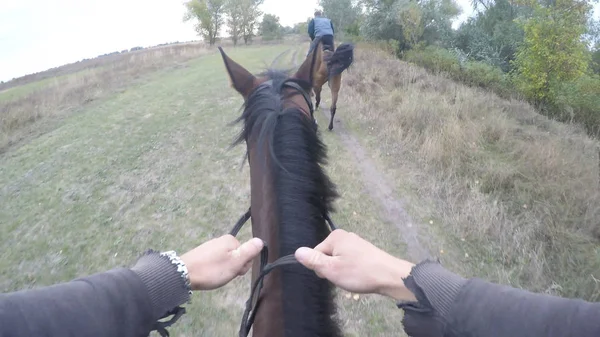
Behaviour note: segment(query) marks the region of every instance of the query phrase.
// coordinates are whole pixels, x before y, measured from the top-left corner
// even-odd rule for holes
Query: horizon
[[[197,41],[202,39],[195,31],[193,21],[183,22],[185,10],[184,1],[156,0],[129,0],[125,2],[118,0],[93,1],[55,0],[51,3],[41,0],[4,0],[0,5],[0,43],[3,47],[0,56],[0,81],[7,82],[17,78],[41,72],[64,65],[135,47],[147,48],[167,43]],[[266,0],[261,7],[264,14],[273,14],[279,17],[282,26],[292,26],[313,16],[314,9],[319,8],[317,0],[300,0],[294,1]],[[462,12],[453,22],[454,30],[475,13],[468,0],[456,0]],[[598,3],[594,7],[594,17],[598,17],[600,13]],[[139,15],[140,8],[144,9],[143,15]]]

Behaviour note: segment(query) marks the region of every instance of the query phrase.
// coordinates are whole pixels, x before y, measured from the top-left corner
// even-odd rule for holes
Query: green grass
[[[53,85],[57,85],[72,76],[83,76],[87,73],[92,72],[89,70],[83,70],[75,73],[42,79],[41,80],[25,84],[10,88],[0,91],[0,103],[4,103],[22,98],[36,91],[44,89]]]
[[[64,119],[58,127],[3,155],[0,164],[0,289],[4,292],[49,285],[121,266],[130,266],[141,253],[148,249],[185,251],[211,238],[226,234],[250,203],[249,174],[247,165],[240,169],[245,150],[243,146],[227,149],[240,128],[226,126],[239,115],[242,99],[231,89],[220,55],[212,54],[189,62],[179,69],[158,72],[117,93],[89,103]],[[350,155],[335,134],[320,129],[329,149],[330,163],[327,169],[342,195],[333,218],[338,226],[355,232],[396,254],[403,254],[404,248],[394,228],[379,220],[377,205],[364,194],[359,172],[350,159]],[[231,336],[236,334],[245,301],[249,293],[249,274],[216,291],[195,294],[187,314],[171,331],[176,336]],[[400,331],[401,312],[391,301],[375,296],[364,296],[357,301],[340,292],[340,313],[347,335],[389,336]],[[254,71],[260,71],[289,46],[276,46],[229,49],[225,51],[235,60]],[[293,51],[280,58],[280,65],[292,62]],[[250,225],[239,234],[242,241],[250,237]],[[304,48],[298,48],[297,59],[304,57]],[[320,126],[326,125],[326,120],[319,115]]]
[[[0,102],[6,102],[18,99],[27,95],[33,92],[44,88],[52,83],[57,82],[62,78],[64,78],[68,75],[57,77],[49,78],[19,86],[7,89],[0,91]]]

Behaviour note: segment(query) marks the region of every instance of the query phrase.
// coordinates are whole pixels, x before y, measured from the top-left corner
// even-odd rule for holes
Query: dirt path
[[[338,135],[349,153],[354,155],[354,161],[361,173],[364,185],[370,195],[379,205],[383,212],[383,219],[398,228],[403,241],[407,245],[408,257],[414,261],[419,261],[431,256],[427,249],[420,244],[419,239],[419,232],[413,221],[403,207],[403,202],[395,197],[397,195],[389,183],[390,179],[382,172],[380,172],[375,164],[369,157],[365,150],[358,141],[345,127],[340,117],[336,116],[334,132]],[[329,122],[330,116],[329,109],[322,103],[320,109],[323,115]],[[299,63],[297,57],[298,49],[296,49],[292,58],[294,66],[297,67]]]
[[[283,65],[280,64],[280,63],[282,59],[283,59],[285,55],[290,54],[288,53],[292,50],[291,48],[282,52],[275,57],[272,62],[269,68],[276,68]]]
[[[361,173],[364,182],[364,186],[374,200],[377,201],[382,211],[382,216],[384,220],[394,225],[398,229],[403,240],[407,246],[408,257],[414,261],[419,261],[431,256],[419,241],[418,229],[413,221],[403,207],[403,201],[396,198],[397,194],[391,186],[394,185],[389,183],[390,179],[382,172],[378,170],[376,165],[370,158],[368,154],[355,137],[345,128],[342,120],[336,115],[334,132],[339,136],[342,142],[349,152],[354,155],[354,160]],[[323,115],[329,120],[330,116],[329,109],[323,105],[320,108]],[[324,132],[331,132],[324,129]]]

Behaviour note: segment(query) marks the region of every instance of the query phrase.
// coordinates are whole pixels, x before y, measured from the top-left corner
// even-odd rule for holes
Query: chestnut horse
[[[330,108],[330,121],[328,129],[332,131],[334,118],[336,113],[338,97],[342,82],[342,75],[343,71],[349,68],[353,61],[353,45],[348,43],[342,44],[336,48],[333,46],[324,46],[320,38],[312,42],[316,45],[313,50],[313,54],[316,50],[318,55],[313,77],[313,89],[316,96],[316,109],[320,106],[322,87],[328,82],[331,92],[332,100]],[[334,48],[335,52],[324,48]]]
[[[244,98],[244,111],[238,121],[243,122],[243,129],[235,144],[246,141],[251,181],[251,203],[250,212],[253,236],[263,239],[268,246],[268,262],[271,263],[281,257],[292,254],[301,246],[314,247],[325,239],[329,233],[325,219],[337,194],[335,187],[322,168],[326,161],[326,148],[318,136],[314,119],[310,91],[317,53],[311,53],[295,74],[291,75],[281,71],[270,70],[256,77],[230,58],[219,48],[233,88]],[[322,336],[332,337],[343,336],[334,317],[336,311],[332,284],[298,263],[282,265],[265,277],[258,299],[246,330],[243,325],[239,336],[246,336],[253,322],[252,336],[257,337],[309,337]],[[255,260],[252,272],[252,283],[256,284],[262,266]]]

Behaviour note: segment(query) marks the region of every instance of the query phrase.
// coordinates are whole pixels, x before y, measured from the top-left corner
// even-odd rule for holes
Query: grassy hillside
[[[598,160],[598,142],[589,138],[582,129],[549,120],[539,115],[529,106],[519,101],[507,101],[485,91],[466,87],[447,79],[430,75],[422,69],[365,47],[358,52],[355,66],[346,78],[340,116],[394,181],[398,193],[404,197],[410,214],[421,222],[431,253],[441,256],[446,265],[469,276],[477,276],[537,291],[597,300],[600,295],[599,275],[600,265],[600,206]]]
[[[42,286],[132,263],[146,249],[173,249],[183,252],[208,239],[225,234],[249,205],[249,172],[246,164],[240,171],[245,148],[227,149],[240,128],[226,126],[239,115],[242,100],[230,86],[219,55],[209,54],[182,64],[175,69],[171,67],[149,74],[113,93],[80,106],[75,113],[67,113],[51,128],[0,155],[0,251],[3,257],[0,263],[0,290],[7,291]],[[404,255],[404,248],[392,225],[382,224],[376,204],[361,193],[363,186],[356,168],[347,159],[351,156],[333,133],[323,133],[329,148],[331,163],[327,168],[342,193],[334,219],[339,226],[358,232],[398,255]],[[195,294],[189,312],[171,332],[178,336],[235,336],[249,290],[249,275],[217,291]],[[340,313],[347,336],[387,336],[400,331],[401,313],[391,301],[375,296],[354,297],[340,292]],[[305,49],[276,44],[276,46],[226,49],[231,56],[254,71],[259,71],[276,59],[278,65],[287,68],[305,54]],[[250,226],[241,233],[241,239],[249,238]],[[326,119],[320,118],[320,125],[326,125]],[[49,119],[43,119],[37,126],[45,124]]]
[[[396,255],[421,258],[420,248],[440,257],[446,266],[467,276],[476,276],[533,290],[597,300],[600,263],[599,244],[598,144],[581,130],[545,119],[523,102],[502,100],[491,94],[435,76],[366,45],[357,46],[355,65],[344,75],[334,132],[326,132],[327,113],[316,113],[330,159],[327,170],[341,193],[334,219],[338,226],[353,231]],[[7,291],[48,285],[119,266],[128,266],[146,249],[175,249],[182,252],[210,238],[226,233],[249,204],[249,174],[247,166],[240,168],[245,148],[227,149],[240,128],[227,126],[240,114],[241,99],[230,86],[220,57],[211,51],[201,51],[185,59],[158,57],[134,76],[125,71],[115,72],[119,77],[95,77],[101,90],[92,100],[52,106],[42,118],[14,129],[27,133],[0,153],[0,290]],[[249,292],[249,275],[217,291],[195,294],[187,315],[172,330],[176,336],[234,336]],[[375,296],[356,296],[339,292],[340,316],[346,336],[391,336],[401,331],[401,313],[391,301]],[[295,44],[226,49],[233,58],[256,72],[273,62],[284,69],[300,62],[307,46]],[[329,106],[329,90],[324,89],[324,106]],[[241,240],[250,237],[249,225],[241,234]]]
[[[215,51],[200,44],[191,43],[174,45],[121,54],[116,54],[55,68],[35,75],[26,76],[6,83],[6,86],[24,82],[23,84],[0,91],[0,154],[24,139],[37,135],[51,128],[56,120],[65,117],[91,102],[113,94],[145,76],[158,70],[175,69],[181,66],[183,62]],[[55,72],[57,76],[51,77]]]

